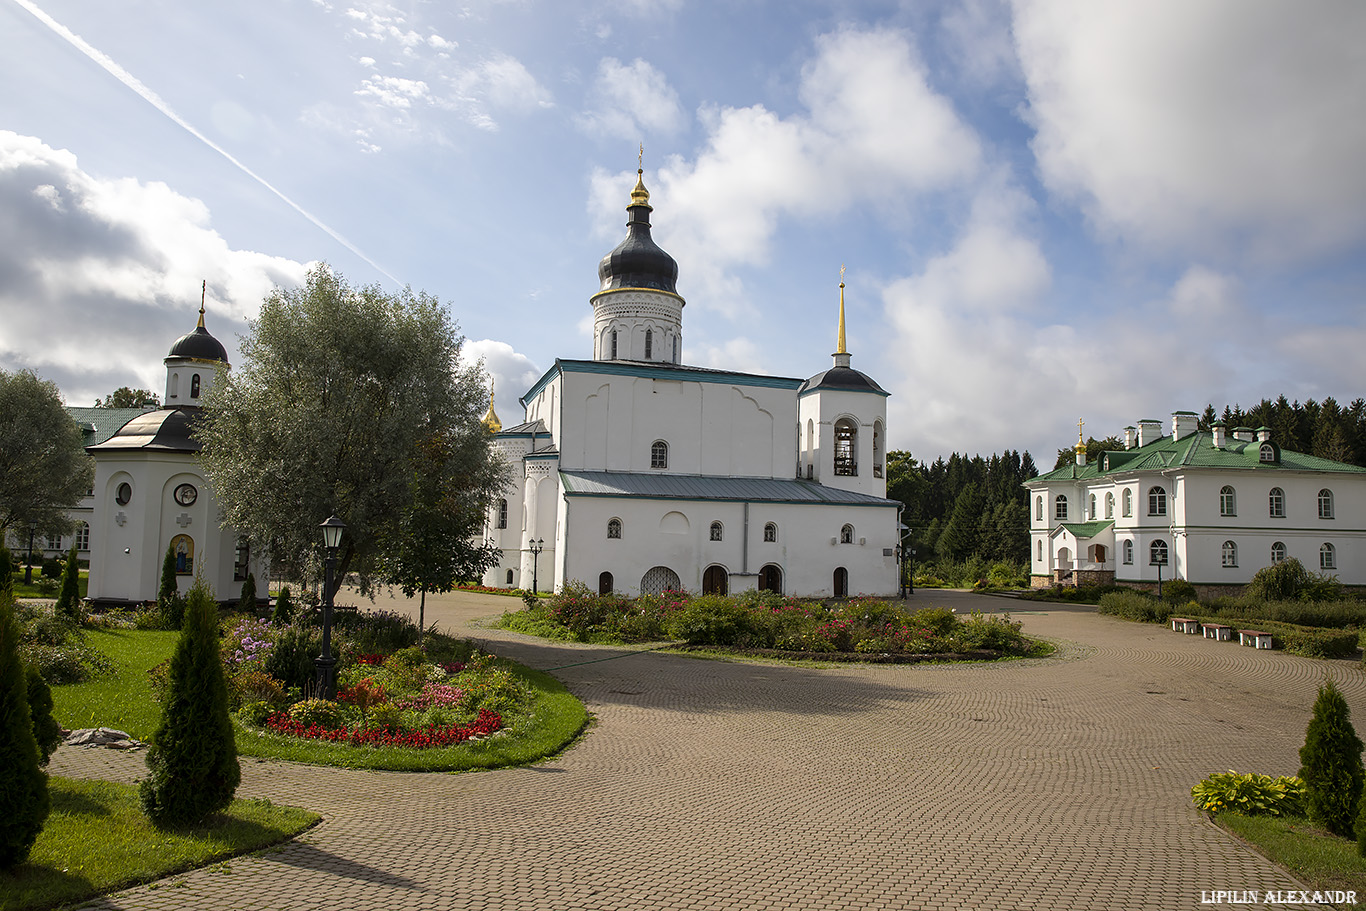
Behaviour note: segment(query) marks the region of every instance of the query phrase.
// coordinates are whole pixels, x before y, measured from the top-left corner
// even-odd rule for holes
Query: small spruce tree
[[[25,667],[26,679],[26,689],[35,740],[39,751],[40,765],[46,766],[62,739],[61,727],[53,716],[54,702],[49,686],[36,666],[30,664]]]
[[[256,581],[254,577],[254,573],[248,572],[246,580],[243,583],[238,604],[238,610],[245,611],[255,612],[257,599],[256,588]]]
[[[1355,822],[1366,776],[1362,761],[1363,743],[1352,726],[1349,707],[1332,680],[1328,679],[1319,689],[1300,755],[1302,766],[1298,776],[1305,782],[1307,814],[1311,820],[1337,835],[1348,838],[1355,836]]]
[[[54,612],[57,617],[73,625],[79,625],[81,621],[81,606],[79,592],[79,570],[76,547],[74,543],[69,552],[62,572],[60,592],[55,607]]]
[[[168,545],[163,564],[157,603],[163,621],[166,627],[176,630],[180,629],[183,623],[185,611],[185,601],[179,592],[176,569],[176,557],[173,546]]]
[[[150,775],[140,783],[140,801],[145,812],[158,826],[181,826],[196,823],[228,806],[241,778],[228,706],[228,693],[219,653],[216,603],[206,582],[198,578],[189,593],[183,629],[171,661],[161,724],[151,739],[146,760]]]
[[[275,623],[289,624],[293,616],[293,608],[290,589],[287,585],[281,591],[275,603],[272,619]]]
[[[46,773],[40,767],[40,757],[27,696],[27,679],[18,651],[19,628],[14,613],[13,598],[0,595],[0,870],[8,870],[26,859],[49,813],[50,807]]]

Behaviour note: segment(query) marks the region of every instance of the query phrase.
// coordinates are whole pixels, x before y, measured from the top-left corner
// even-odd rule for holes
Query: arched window
[[[1066,496],[1060,494],[1055,497],[1055,519],[1063,520],[1068,518],[1068,504]]]
[[[250,555],[250,541],[245,537],[237,537],[235,548],[233,581],[245,581],[249,573]]]
[[[1105,499],[1105,519],[1113,519],[1114,513],[1115,498],[1112,492],[1107,492]]]
[[[605,571],[600,574],[599,581],[599,595],[611,594],[613,590],[613,574]]]
[[[1150,565],[1166,565],[1168,561],[1168,548],[1166,542],[1162,540],[1154,540],[1150,546]]]
[[[1122,499],[1122,513],[1124,517],[1131,517],[1133,514],[1133,497],[1131,489],[1126,488],[1123,492]]]
[[[672,337],[672,363],[678,363],[678,336],[676,335]]]
[[[763,531],[763,540],[767,543],[772,543],[777,541],[777,534],[778,532],[776,524],[771,522],[765,524]]]
[[[677,573],[667,567],[661,566],[654,566],[644,574],[641,581],[640,590],[642,594],[651,595],[659,595],[667,591],[681,591],[681,583]]]
[[[76,529],[75,538],[75,544],[78,551],[89,551],[90,547],[90,527],[86,522],[81,522]]]
[[[509,568],[506,572],[506,585],[510,586],[513,585],[514,577],[514,571]]]
[[[616,330],[612,330],[610,340],[610,359],[617,360],[618,352],[618,334]]]
[[[878,478],[883,477],[883,458],[882,423],[879,421],[874,423],[873,432],[873,477]]]
[[[622,521],[618,518],[611,518],[607,524],[607,539],[620,539],[622,536]]]
[[[1269,517],[1285,517],[1285,509],[1284,494],[1282,489],[1278,487],[1273,487],[1269,493]]]
[[[841,528],[840,537],[840,544],[853,544],[854,540],[854,527],[850,524],[846,524]]]
[[[1042,496],[1036,496],[1036,521],[1042,522],[1044,519],[1044,500]]]
[[[1276,451],[1274,445],[1270,443],[1263,442],[1259,449],[1259,461],[1266,463],[1273,463],[1277,461],[1276,456]]]
[[[1122,545],[1123,563],[1130,565],[1133,563],[1133,555],[1134,549],[1132,540],[1125,540]]]
[[[1318,491],[1318,510],[1319,518],[1324,519],[1330,519],[1334,518],[1334,510],[1333,495],[1331,490],[1325,488]]]
[[[1286,558],[1286,547],[1284,543],[1278,541],[1273,543],[1271,550],[1271,562],[1274,564],[1284,562]]]
[[[841,418],[835,423],[834,474],[838,476],[857,476],[857,427],[852,421],[846,418]]]
[[[806,475],[807,479],[812,479],[814,472],[813,452],[815,444],[814,422],[808,418],[807,427],[806,460]]]
[[[644,357],[647,361],[652,358],[653,340],[652,329],[646,329],[644,343]]]
[[[723,526],[721,522],[715,521],[710,524],[709,533],[709,540],[715,542],[723,541]]]
[[[1222,566],[1228,568],[1237,567],[1237,547],[1236,543],[1230,540],[1223,543],[1222,548]]]
[[[1165,516],[1167,513],[1167,499],[1165,489],[1159,486],[1153,486],[1148,493],[1148,516]]]
[[[1036,542],[1036,561],[1043,561],[1043,542],[1041,539]]]
[[[1320,549],[1320,570],[1332,570],[1336,569],[1335,549],[1331,543],[1324,543]]]
[[[1220,515],[1226,517],[1232,517],[1237,515],[1236,508],[1236,496],[1234,488],[1228,485],[1224,485],[1220,491]]]
[[[508,505],[506,498],[502,498],[498,501],[496,527],[500,529],[507,529]]]
[[[834,570],[833,579],[833,596],[836,598],[847,598],[849,591],[848,572],[845,567],[838,567]]]
[[[201,384],[201,380],[200,375],[197,373],[192,375],[190,390],[190,398],[197,398],[200,396]]]
[[[651,447],[651,469],[667,469],[668,465],[668,444],[663,441],[655,441]]]
[[[173,371],[170,378],[168,399],[174,399],[178,397],[179,373]]]

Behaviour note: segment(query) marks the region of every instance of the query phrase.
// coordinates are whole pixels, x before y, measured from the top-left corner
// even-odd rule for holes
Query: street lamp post
[[[26,585],[32,584],[32,562],[33,544],[37,523],[35,520],[30,520],[28,524],[29,531],[28,552],[26,561],[25,576],[24,581]]]
[[[323,608],[323,632],[322,653],[315,661],[318,674],[318,698],[335,700],[335,670],[336,660],[331,651],[331,625],[333,605],[333,578],[337,550],[346,524],[334,514],[321,524],[326,550]]]
[[[914,559],[917,551],[913,548],[909,552],[910,555],[908,563],[907,587],[909,594],[914,595],[914,590],[913,578],[914,572]]]
[[[533,556],[533,583],[532,590],[533,596],[539,595],[538,574],[538,559],[539,555],[544,549],[544,539],[533,539],[528,542],[528,548]]]

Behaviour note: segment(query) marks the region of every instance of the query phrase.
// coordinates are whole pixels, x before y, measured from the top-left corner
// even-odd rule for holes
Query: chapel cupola
[[[491,384],[490,395],[490,402],[486,413],[480,421],[488,431],[495,434],[500,432],[502,428],[502,424],[496,413],[494,406],[494,390]]]
[[[164,361],[167,370],[166,391],[163,405],[168,408],[199,406],[203,395],[216,379],[219,372],[230,369],[225,348],[205,327],[206,280],[202,287],[198,322],[195,329],[176,340]]]
[[[594,308],[594,359],[634,361],[674,364],[681,362],[681,312],[685,302],[676,292],[677,262],[654,242],[651,235],[649,192],[643,181],[643,168],[638,168],[637,181],[630,194],[626,238],[601,260],[598,269],[600,289],[590,300]]]

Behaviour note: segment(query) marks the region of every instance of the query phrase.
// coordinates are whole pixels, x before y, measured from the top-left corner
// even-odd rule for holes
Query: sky
[[[1028,449],[1045,469],[1078,431],[1104,438],[1141,419],[1275,397],[1353,400],[1366,394],[1366,5],[1356,0],[1182,0],[882,2],[779,0],[444,0],[243,0],[230,4],[0,0],[0,370],[30,369],[58,384],[68,405],[87,405],[121,385],[163,391],[165,351],[196,322],[202,281],[207,281],[207,325],[237,361],[239,338],[271,289],[294,287],[320,261],[358,285],[422,289],[440,298],[492,378],[503,423],[521,420],[517,398],[558,358],[589,358],[597,263],[622,237],[641,144],[656,241],[679,262],[684,363],[804,379],[831,366],[842,265],[852,363],[888,389],[888,445],[922,458]]]

